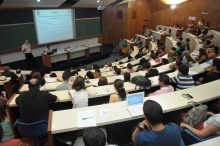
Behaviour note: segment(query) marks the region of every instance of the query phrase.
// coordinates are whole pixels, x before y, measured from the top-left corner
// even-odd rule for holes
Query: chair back
[[[17,119],[14,125],[14,126],[18,126],[18,129],[21,135],[21,136],[30,138],[34,138],[46,135],[47,133],[48,122],[46,120],[42,120],[37,122],[31,123],[23,123],[19,121],[21,120]]]
[[[188,145],[190,145],[200,142],[213,138],[218,136],[220,135],[216,134],[203,138],[200,138],[193,133],[189,130],[185,128],[184,127],[181,131],[181,135],[183,139],[185,144]]]

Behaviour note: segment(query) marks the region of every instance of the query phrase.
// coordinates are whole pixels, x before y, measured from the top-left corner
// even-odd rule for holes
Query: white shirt
[[[50,48],[49,50],[46,46],[45,53],[51,53],[52,51]]]
[[[209,124],[211,123],[215,126],[219,128],[220,128],[220,114],[214,114],[216,115],[212,116],[207,120],[203,123],[204,128]],[[220,131],[219,131],[214,134],[220,134]]]
[[[22,46],[22,51],[25,53],[31,53],[31,46],[28,42],[28,45],[26,45],[25,42]]]
[[[83,89],[79,91],[74,90],[70,90],[70,93],[72,98],[73,108],[87,107],[88,105],[88,95],[86,91],[87,90],[83,90]]]

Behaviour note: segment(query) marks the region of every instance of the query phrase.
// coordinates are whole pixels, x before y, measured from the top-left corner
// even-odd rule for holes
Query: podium
[[[89,58],[91,53],[93,53],[100,52],[98,53],[103,54],[103,48],[102,44],[98,43],[90,43],[88,44],[84,44],[80,46],[74,47],[76,48],[71,48],[67,49],[64,51],[60,51],[53,54],[49,55],[45,53],[42,54],[42,57],[43,65],[47,67],[52,68],[52,63],[53,63],[61,61],[67,61],[67,63],[71,63],[71,59],[72,59],[85,56],[87,58]]]

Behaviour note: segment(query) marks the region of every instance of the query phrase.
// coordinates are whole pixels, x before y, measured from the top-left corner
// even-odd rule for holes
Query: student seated
[[[162,108],[160,104],[152,100],[146,100],[143,105],[143,109],[145,120],[138,124],[137,128],[134,131],[132,135],[132,139],[134,143],[135,146],[161,146],[165,145],[170,146],[180,146],[181,140],[181,136],[179,126],[178,126],[174,123],[169,123],[165,125],[162,123],[163,117],[163,112]]]
[[[3,146],[21,146],[23,145],[21,144],[26,145],[20,142],[22,141],[19,139],[11,139],[5,142],[2,142],[3,134],[4,134],[3,131],[1,124],[0,127],[0,145]]]
[[[6,92],[1,90],[0,88],[0,99],[2,99],[6,100],[7,103],[8,99],[6,97]]]
[[[93,74],[94,78],[100,78],[101,76],[101,71],[99,69],[95,69],[95,73],[94,71]]]
[[[196,85],[204,84],[210,82],[220,79],[220,59],[218,58],[214,58],[216,59],[213,59],[212,65],[209,67],[205,68],[206,71],[208,71],[210,72],[206,74],[204,78],[200,79],[200,80],[195,82]]]
[[[111,95],[109,99],[109,103],[111,103],[121,101],[125,101],[126,99],[127,92],[126,91],[124,87],[124,82],[120,79],[116,79],[114,82],[114,88],[116,92],[116,93]]]
[[[25,91],[20,94],[16,99],[15,101],[18,106],[19,104],[20,116],[20,121],[24,123],[30,123],[37,122],[41,120],[48,120],[49,110],[49,105],[59,101],[59,98],[56,96],[51,94],[51,93],[44,91],[40,91],[40,83],[39,79],[31,79],[28,84],[29,90],[30,91]]]
[[[170,84],[169,86],[170,81],[169,76],[165,74],[160,74],[162,75],[159,75],[158,81],[160,88],[161,89],[156,91],[153,93],[147,95],[150,96],[159,95],[162,94],[172,92],[174,91],[174,89]]]
[[[129,72],[125,72],[127,73],[124,73],[124,82],[130,82],[130,80],[131,76]]]
[[[133,69],[133,65],[130,63],[127,64],[127,67],[126,71],[125,69],[123,73],[127,72],[132,73],[136,71]]]
[[[40,81],[41,89],[42,90],[43,90],[43,86],[44,86],[46,82],[44,78],[43,79],[40,72],[33,72],[32,76],[31,74],[31,79],[38,79]]]
[[[121,75],[121,69],[117,68],[115,70],[115,74],[117,75]]]
[[[216,57],[218,53],[218,47],[214,47],[212,48],[208,48],[207,47],[206,52],[208,55],[208,60],[210,60],[216,58]]]
[[[106,77],[103,77],[99,78],[98,82],[98,86],[101,86],[108,85],[108,81]]]
[[[190,39],[188,37],[185,42],[185,46],[183,50],[182,55],[183,57],[190,53],[190,44],[189,43]]]
[[[1,140],[3,143],[8,141],[14,138],[14,136],[10,121],[8,117],[7,118],[6,107],[6,100],[2,99],[0,99],[0,123],[3,133],[2,132],[1,137],[2,135]]]
[[[208,38],[202,46],[204,48],[210,48],[214,47],[214,46],[213,42],[209,39]]]
[[[56,89],[58,91],[64,90],[68,90],[71,85],[69,82],[71,77],[71,74],[68,72],[64,71],[62,75],[63,83],[57,86]]]
[[[195,86],[193,78],[188,74],[189,70],[189,67],[185,65],[180,65],[179,68],[178,75],[171,78],[171,82],[176,83],[176,86],[177,84],[176,90],[180,90],[190,88]]]
[[[164,47],[160,47],[159,49],[159,53],[157,57],[159,58],[165,55],[166,53],[165,52],[165,48]]]
[[[69,87],[69,91],[68,92],[71,96],[72,98],[73,108],[77,108],[86,107],[88,106],[88,93],[86,92],[85,81],[83,77],[79,76],[75,79],[75,80],[72,86],[73,87]]]
[[[120,55],[124,55],[128,53],[127,52],[131,49],[125,44],[122,48],[120,54]]]
[[[94,79],[94,76],[92,72],[90,71],[89,70],[86,74],[86,78],[90,79]]]
[[[208,55],[205,50],[206,49],[200,48],[199,51],[199,56],[195,59],[197,60],[199,64],[201,64],[207,61],[208,59]]]
[[[154,69],[152,68],[150,63],[148,62],[147,62],[143,64],[143,68],[148,71],[147,72],[145,75],[145,78],[147,78],[159,75],[159,73],[157,69]]]
[[[187,54],[185,57],[187,63],[189,67],[192,67],[199,64],[198,63],[195,59],[192,58],[190,54]]]
[[[100,68],[99,65],[95,64],[92,65],[92,70],[99,69]]]
[[[165,65],[169,63],[168,59],[164,58],[162,58],[161,63],[163,65]]]
[[[204,138],[210,136],[214,134],[219,134],[220,136],[220,114],[215,114],[211,112],[207,112],[208,116],[209,115],[211,116],[205,121],[198,124],[197,128],[195,128],[185,123],[181,123],[180,126],[182,128],[186,128],[192,132],[193,133],[200,138]]]
[[[168,58],[169,62],[171,62],[175,61],[176,56],[175,58],[174,53],[174,51],[177,49],[174,47],[172,47],[170,51],[168,53]]]
[[[106,135],[101,128],[95,127],[90,127],[92,128],[88,128],[84,130],[83,137],[83,141],[85,146],[108,146],[106,141],[107,141]],[[83,146],[82,144],[79,146]]]
[[[5,66],[4,69],[4,70],[1,74],[1,76],[10,77],[11,78],[10,83],[12,87],[13,92],[16,93],[19,88],[19,84],[17,80],[18,78],[18,77],[14,72],[10,71],[10,67],[9,66]]]

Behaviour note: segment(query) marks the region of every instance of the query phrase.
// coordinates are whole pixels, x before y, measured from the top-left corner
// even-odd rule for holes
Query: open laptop
[[[51,51],[54,53],[57,52],[57,48],[55,48]]]
[[[133,117],[143,115],[143,108],[144,96],[144,92],[138,92],[140,93],[128,94],[127,97],[127,108],[130,113],[132,116]]]

